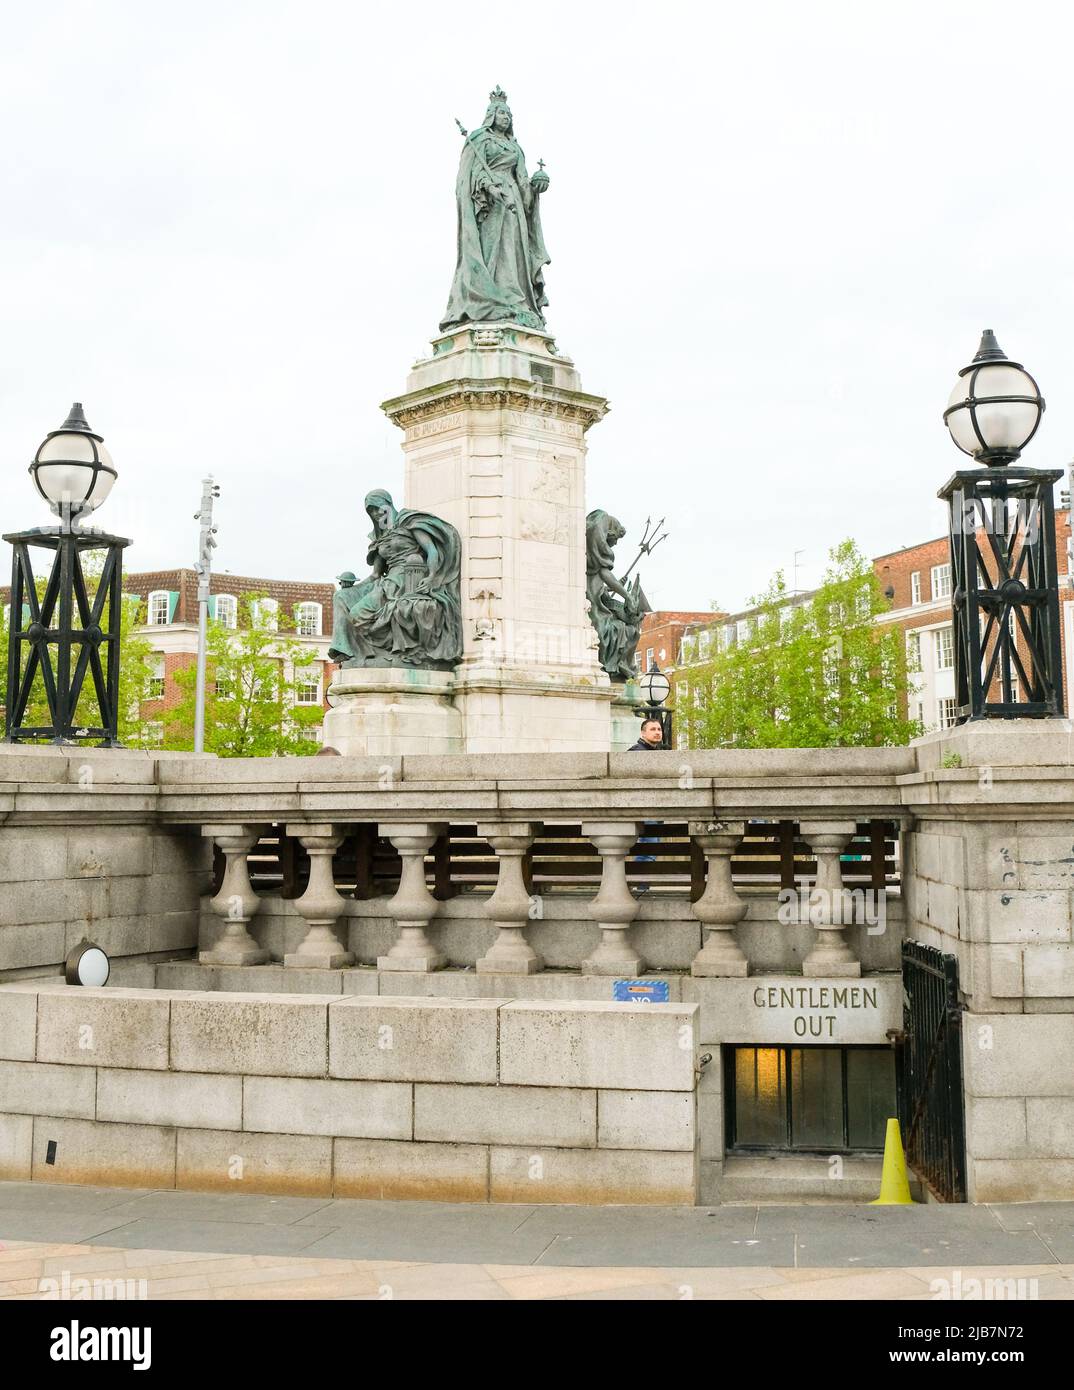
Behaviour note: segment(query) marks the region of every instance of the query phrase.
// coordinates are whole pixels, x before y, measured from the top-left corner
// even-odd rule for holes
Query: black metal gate
[[[904,993],[904,1028],[896,1052],[900,1122],[907,1160],[939,1200],[946,1202],[966,1201],[965,1125],[961,1044],[962,1038],[957,958],[916,942],[902,943],[902,973]]]

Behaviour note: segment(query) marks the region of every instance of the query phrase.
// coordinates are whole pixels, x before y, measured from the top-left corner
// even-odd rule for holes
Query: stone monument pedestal
[[[324,745],[335,747],[343,755],[439,754],[465,752],[462,717],[453,702],[454,678],[452,672],[403,668],[361,668],[339,669],[327,692],[331,708],[324,718]]]
[[[340,702],[326,718],[326,740],[345,751],[377,752],[395,751],[480,752],[608,751],[612,746],[613,685],[601,667],[586,598],[585,432],[606,413],[607,401],[583,392],[577,371],[549,334],[510,323],[467,324],[434,338],[432,355],[414,364],[405,393],[384,403],[383,409],[404,432],[405,507],[444,518],[461,536],[462,659],[453,673],[344,670],[328,694]],[[441,740],[437,746],[410,744],[411,739]],[[390,692],[372,678],[391,677]]]

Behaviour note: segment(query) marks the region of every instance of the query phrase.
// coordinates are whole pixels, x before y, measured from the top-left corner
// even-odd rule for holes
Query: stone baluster
[[[378,969],[389,971],[428,972],[443,968],[447,960],[428,940],[426,929],[440,906],[426,885],[424,858],[440,834],[445,832],[446,825],[436,823],[382,824],[378,827],[380,835],[388,837],[402,857],[402,869],[398,891],[384,909],[397,922],[399,937],[386,956],[378,957]]]
[[[845,908],[848,896],[844,896],[840,856],[856,832],[856,821],[805,821],[800,824],[801,838],[810,846],[816,857],[818,869],[815,887],[817,900],[810,903],[809,921],[819,934],[810,953],[803,961],[802,970],[804,977],[855,977],[861,975],[861,966],[844,938]]]
[[[707,862],[706,884],[702,896],[691,905],[694,914],[707,930],[707,938],[691,964],[691,975],[696,976],[745,977],[749,972],[748,960],[734,937],[734,926],[746,915],[747,905],[734,889],[731,873],[731,859],[745,833],[745,821],[709,822],[690,822],[689,833],[705,854]]]
[[[543,969],[543,960],[524,937],[523,927],[529,919],[532,900],[525,887],[522,865],[523,857],[531,845],[538,827],[530,823],[514,824],[497,823],[477,826],[477,835],[486,839],[495,851],[498,859],[498,876],[495,890],[485,905],[485,916],[494,922],[498,929],[498,937],[486,954],[476,962],[478,973],[523,974],[536,973]]]
[[[248,855],[263,833],[264,827],[248,824],[214,825],[203,826],[202,834],[214,841],[225,855],[226,865],[220,890],[211,901],[210,907],[224,922],[224,932],[212,950],[199,953],[200,963],[219,965],[257,965],[269,961],[269,952],[261,948],[249,933],[248,924],[261,905],[261,900],[250,884],[248,868]]]
[[[592,956],[582,963],[582,972],[599,975],[637,976],[643,968],[643,960],[630,948],[626,932],[639,911],[639,904],[630,891],[626,877],[626,857],[638,837],[639,828],[637,822],[583,823],[582,834],[594,844],[602,859],[602,876],[599,890],[588,906],[588,915],[599,924],[603,936]]]
[[[310,924],[306,935],[296,952],[284,954],[285,967],[307,967],[332,969],[353,965],[356,957],[338,940],[334,928],[344,909],[345,901],[335,888],[333,872],[333,857],[345,835],[344,831],[330,824],[287,826],[287,834],[298,838],[310,855],[310,871],[308,885],[302,896],[294,901],[295,910]]]

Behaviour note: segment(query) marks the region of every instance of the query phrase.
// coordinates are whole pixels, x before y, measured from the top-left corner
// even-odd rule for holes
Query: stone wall
[[[1061,721],[980,721],[925,740],[918,746],[920,773],[902,780],[904,800],[915,812],[915,831],[909,836],[904,888],[908,936],[956,956],[963,1002],[962,1027],[968,1194],[970,1201],[1062,1200],[1074,1194],[1074,788],[1070,726]]]
[[[0,1179],[264,1193],[478,1202],[691,1204],[697,1200],[696,1117],[697,1007],[525,1001],[235,994],[170,990],[90,989],[41,982],[0,985]]]
[[[157,830],[145,825],[50,825],[4,827],[0,832],[0,979],[14,979],[23,974],[57,974],[71,948],[89,936],[112,957],[151,961],[196,948],[201,896],[209,887],[211,851],[200,835]]]

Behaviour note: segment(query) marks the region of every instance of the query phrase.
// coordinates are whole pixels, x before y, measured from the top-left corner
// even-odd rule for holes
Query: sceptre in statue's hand
[[[496,179],[479,148],[475,147],[474,151],[477,160],[487,179],[487,190],[488,196],[497,201],[503,202],[508,211],[515,212],[515,204],[506,194],[500,181]],[[466,129],[456,116],[455,122],[466,141],[470,141],[470,137]]]

